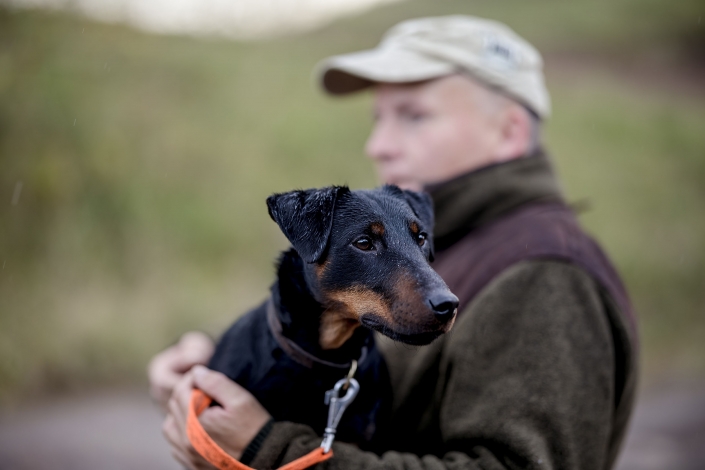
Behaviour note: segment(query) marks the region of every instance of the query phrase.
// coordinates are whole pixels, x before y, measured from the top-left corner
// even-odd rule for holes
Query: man
[[[381,348],[388,363],[394,392],[393,424],[384,441],[381,457],[341,442],[334,445],[335,457],[324,464],[328,468],[520,468],[609,469],[614,463],[633,402],[636,377],[636,329],[629,302],[617,275],[595,243],[582,232],[569,209],[565,206],[550,165],[540,146],[540,123],[551,113],[538,52],[504,25],[476,18],[456,16],[405,21],[389,31],[375,50],[331,58],[320,67],[323,87],[333,95],[373,87],[375,124],[366,148],[384,182],[430,191],[436,208],[436,268],[462,302],[453,331],[429,346],[411,349],[380,338]],[[197,347],[184,347],[192,336],[156,357],[151,366],[152,388],[163,403],[177,379],[164,429],[178,459],[190,468],[209,468],[192,450],[184,436],[185,408],[194,383],[224,405],[204,412],[202,424],[229,453],[257,468],[274,468],[306,454],[321,442],[309,427],[293,423],[268,423],[270,417],[248,393],[222,376],[199,366],[180,379],[179,373],[208,360],[210,340],[196,338]]]

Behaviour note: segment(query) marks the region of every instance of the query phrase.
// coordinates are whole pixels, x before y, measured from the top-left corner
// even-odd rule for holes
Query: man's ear
[[[414,213],[431,233],[428,234],[428,241],[430,244],[431,251],[430,260],[433,261],[434,257],[433,233],[434,223],[434,215],[433,202],[430,196],[426,193],[407,190],[402,190],[402,194]]]
[[[277,223],[284,234],[305,262],[310,263],[319,261],[324,254],[327,246],[332,224],[336,203],[341,196],[349,192],[347,187],[334,186],[320,189],[297,190],[285,193],[274,194],[266,199],[270,217]]]

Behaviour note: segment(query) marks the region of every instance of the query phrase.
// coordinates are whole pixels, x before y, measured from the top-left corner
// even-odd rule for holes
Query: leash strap
[[[210,463],[220,470],[255,470],[250,467],[241,463],[225,452],[206,432],[197,418],[211,403],[212,399],[202,391],[194,388],[191,397],[187,420],[187,436],[195,450]],[[283,466],[278,470],[304,470],[316,464],[330,459],[333,455],[332,450],[325,452],[320,446],[311,452]]]

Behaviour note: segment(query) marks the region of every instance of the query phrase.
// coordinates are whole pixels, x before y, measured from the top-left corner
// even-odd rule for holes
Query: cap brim
[[[321,86],[329,93],[339,95],[358,91],[377,83],[407,83],[428,80],[453,73],[456,69],[455,65],[414,52],[397,48],[380,48],[362,52],[337,56],[327,59],[318,66]]]

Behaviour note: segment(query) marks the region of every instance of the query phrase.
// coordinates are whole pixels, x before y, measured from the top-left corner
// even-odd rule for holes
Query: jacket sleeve
[[[609,466],[608,451],[614,405],[614,348],[601,294],[593,280],[578,267],[555,261],[527,261],[509,268],[484,289],[461,314],[443,346],[436,395],[430,407],[444,447],[442,455],[418,455],[390,450],[379,456],[343,443],[334,443],[334,457],[316,467],[330,469],[501,469],[510,468],[601,469]],[[255,468],[274,468],[300,457],[319,445],[321,439],[307,426],[284,422],[276,424],[252,463]]]

